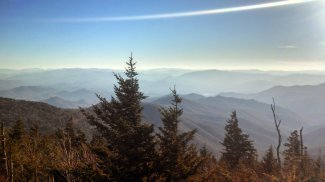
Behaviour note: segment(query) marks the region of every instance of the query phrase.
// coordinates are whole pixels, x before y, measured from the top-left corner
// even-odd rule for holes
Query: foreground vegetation
[[[225,135],[220,159],[215,158],[205,147],[199,149],[192,141],[197,130],[182,132],[178,128],[182,111],[180,107],[181,99],[174,88],[172,91],[171,107],[160,109],[162,125],[156,131],[153,125],[142,121],[142,110],[141,101],[146,98],[139,88],[135,66],[131,56],[125,72],[126,77],[115,75],[118,82],[115,88],[115,97],[108,99],[98,96],[101,102],[93,107],[93,111],[81,110],[89,122],[97,131],[88,141],[86,135],[75,127],[72,121],[68,121],[65,127],[59,128],[53,133],[41,133],[38,122],[32,123],[28,129],[22,120],[18,120],[14,125],[5,128],[2,122],[0,137],[1,141],[0,148],[0,181],[150,181],[219,181],[223,182],[256,181],[325,181],[324,164],[320,157],[316,160],[309,157],[307,149],[303,144],[302,128],[300,131],[294,130],[283,145],[280,130],[281,120],[276,116],[275,104],[271,106],[274,116],[275,127],[278,132],[279,142],[277,147],[270,146],[263,157],[259,160],[252,140],[239,128],[237,116],[235,110],[231,115],[225,126]]]

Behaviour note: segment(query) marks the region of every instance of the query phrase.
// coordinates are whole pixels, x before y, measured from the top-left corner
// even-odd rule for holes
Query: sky
[[[210,10],[229,8],[237,8],[283,1],[265,0],[167,0],[162,1],[142,0],[54,0],[0,0],[0,68],[18,69],[33,68],[109,68],[120,69],[125,67],[125,63],[132,52],[139,69],[164,68],[209,69],[224,69],[228,70],[245,69],[276,70],[325,70],[325,0],[308,0],[304,3],[300,3],[259,9],[252,9],[243,11],[211,13],[202,13],[198,16],[178,16],[182,15],[191,15],[195,12],[206,12]],[[298,0],[285,1],[292,3]]]

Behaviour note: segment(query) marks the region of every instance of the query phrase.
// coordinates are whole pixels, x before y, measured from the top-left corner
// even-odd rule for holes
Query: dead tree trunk
[[[280,149],[282,141],[282,137],[280,132],[280,128],[279,128],[282,121],[280,120],[276,114],[276,109],[274,98],[273,99],[273,104],[271,104],[271,108],[273,115],[274,119],[274,123],[278,134],[278,144],[276,149],[277,155],[278,166],[281,171],[281,166]]]
[[[303,126],[300,130],[300,151],[301,149],[300,153],[301,151],[300,155],[303,156],[304,155],[304,151],[303,138],[302,132],[303,130]]]
[[[305,161],[304,152],[304,148],[305,150],[303,143],[303,134],[302,136],[303,126],[300,130],[300,159],[301,169],[302,175],[301,173],[302,177],[302,180],[305,175],[304,163]]]
[[[9,148],[10,152],[10,157],[9,164],[10,168],[9,172],[10,170],[10,175],[9,176],[10,180],[8,181],[13,182],[14,182],[14,172],[13,165],[12,152],[12,148],[10,144],[10,150]]]
[[[4,177],[6,181],[9,181],[9,177],[8,164],[8,160],[6,152],[5,142],[4,125],[3,120],[1,123],[1,131],[0,135],[1,141],[1,151],[0,155],[1,159],[0,163],[4,165],[0,167],[4,167],[5,170],[4,175],[5,173]]]

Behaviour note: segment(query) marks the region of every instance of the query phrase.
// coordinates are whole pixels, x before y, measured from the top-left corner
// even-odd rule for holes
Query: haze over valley
[[[160,126],[160,115],[158,111],[161,106],[168,106],[170,102],[169,91],[175,86],[183,98],[182,106],[184,110],[184,114],[181,125],[184,131],[190,129],[197,128],[196,141],[201,145],[205,145],[212,151],[220,151],[224,132],[224,124],[232,111],[236,110],[240,121],[240,126],[254,139],[256,147],[261,151],[265,151],[270,143],[276,143],[276,132],[274,128],[273,118],[270,106],[273,97],[278,107],[277,115],[283,120],[282,129],[283,134],[285,138],[293,130],[304,126],[307,135],[306,141],[310,141],[310,151],[316,155],[319,148],[325,144],[322,140],[315,146],[312,141],[315,135],[324,135],[319,131],[325,130],[324,112],[325,104],[325,75],[321,72],[300,72],[244,70],[233,71],[213,70],[201,70],[169,69],[158,69],[139,71],[139,81],[141,90],[149,97],[144,101],[144,110],[143,119]],[[122,74],[121,70],[103,69],[76,69],[57,69],[49,70],[39,69],[17,70],[0,70],[1,83],[0,97],[22,100],[42,102],[63,109],[74,109],[78,112],[79,107],[87,108],[99,102],[96,93],[109,99],[113,94],[113,86],[116,82],[113,73]]]

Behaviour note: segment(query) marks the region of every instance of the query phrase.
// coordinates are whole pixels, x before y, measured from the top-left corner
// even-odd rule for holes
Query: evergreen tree
[[[274,155],[274,150],[272,144],[267,151],[265,155],[262,159],[261,164],[261,169],[263,173],[266,173],[271,175],[275,175],[277,171],[277,160]]]
[[[95,115],[85,113],[90,124],[94,125],[103,137],[105,137],[108,147],[111,153],[108,164],[109,171],[107,171],[112,179],[116,181],[139,181],[149,177],[152,172],[153,159],[155,154],[154,130],[153,125],[149,124],[143,122],[141,117],[143,108],[141,105],[141,101],[146,98],[143,93],[139,91],[139,85],[135,68],[135,64],[131,55],[125,71],[126,79],[117,74],[114,74],[117,80],[118,84],[113,86],[116,97],[111,97],[110,101],[98,95],[100,101],[99,105],[94,106],[94,111]]]
[[[321,156],[321,150],[320,152],[317,159],[314,161],[312,162],[314,163],[312,168],[312,172],[313,171],[315,175],[314,175],[315,180],[313,181],[325,181],[324,170],[323,171],[324,167],[324,163]]]
[[[161,121],[162,119],[163,126],[159,128],[160,133],[157,134],[159,146],[159,160],[160,168],[159,172],[162,179],[166,181],[184,181],[195,174],[202,160],[199,156],[195,146],[188,143],[193,139],[196,130],[192,130],[187,132],[180,132],[179,129],[180,116],[182,115],[182,109],[180,109],[181,98],[180,98],[175,89],[172,91],[173,97],[172,102],[172,106],[167,108],[161,108],[160,112],[162,116]]]
[[[284,152],[283,150],[284,160],[284,168],[285,176],[286,180],[290,180],[293,181],[298,180],[299,173],[302,171],[300,171],[301,163],[301,147],[300,138],[299,134],[297,130],[294,130],[290,135],[287,140],[287,143],[284,144],[285,148]]]
[[[26,158],[30,157],[25,155],[25,151],[22,150],[24,142],[25,142],[26,138],[25,126],[22,120],[17,120],[14,124],[9,130],[8,136],[9,134],[8,147],[9,147],[8,156],[9,160],[8,161],[8,165],[10,176],[10,180],[14,179],[18,179],[22,180],[24,170],[22,166],[26,163]]]
[[[218,179],[218,170],[219,172],[217,161],[213,154],[207,150],[206,146],[204,145],[200,150],[200,156],[202,161],[201,162],[198,168],[197,173],[195,176],[191,177],[189,181],[222,181]]]
[[[249,139],[249,135],[245,134],[243,134],[241,128],[239,128],[238,123],[237,115],[235,110],[233,113],[232,111],[231,119],[228,120],[226,125],[225,128],[225,135],[224,140],[221,144],[223,145],[224,149],[222,153],[222,160],[224,160],[227,165],[229,169],[235,169],[238,165],[241,162],[248,166],[253,166],[256,160],[256,151],[253,146],[253,142]]]
[[[284,144],[285,148],[285,149],[283,152],[285,158],[284,164],[287,165],[291,165],[290,163],[294,160],[296,160],[300,158],[301,152],[301,148],[300,144],[299,135],[297,130],[294,130],[288,138],[287,141],[288,142]]]
[[[22,139],[24,134],[25,134],[25,128],[24,124],[22,120],[17,120],[9,132],[9,137],[11,141],[11,142],[15,142],[20,140]]]
[[[107,146],[107,144],[106,140],[102,137],[95,134],[94,134],[90,143],[90,148],[92,152],[96,157],[96,167],[94,172],[97,173],[96,176],[98,179],[102,179],[104,182],[106,178],[107,179],[109,174],[106,172],[110,170],[110,166],[111,166],[109,157],[111,154],[109,150],[106,146]]]
[[[71,141],[72,147],[76,148],[80,148],[81,145],[86,143],[86,138],[84,133],[78,129],[76,129],[74,125],[73,120],[71,117],[70,119],[66,124],[65,128],[64,129],[64,133],[70,137],[71,139]]]

